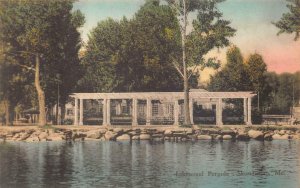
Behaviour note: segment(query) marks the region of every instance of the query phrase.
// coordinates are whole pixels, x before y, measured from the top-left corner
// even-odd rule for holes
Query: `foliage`
[[[254,98],[253,103],[257,103],[258,107],[258,110],[260,110],[260,106],[267,101],[268,95],[269,95],[269,91],[267,89],[266,81],[267,67],[261,55],[256,53],[255,54],[251,54],[247,60],[246,61],[246,70],[250,78],[251,84],[251,90],[256,92],[258,96]]]
[[[300,0],[287,0],[288,4],[287,3],[287,8],[288,8],[290,12],[286,13],[283,14],[281,20],[277,21],[279,22],[274,23],[276,27],[277,27],[281,30],[277,33],[279,34],[286,33],[290,34],[295,33],[295,38],[293,39],[297,40],[299,39],[300,27]]]
[[[0,1],[0,19],[1,23],[0,28],[0,40],[4,47],[6,60],[10,65],[15,67],[16,75],[25,78],[27,82],[20,87],[22,91],[31,91],[28,93],[35,93],[31,90],[33,79],[33,73],[40,69],[40,74],[35,77],[35,85],[39,95],[39,104],[46,102],[48,107],[51,107],[56,99],[55,94],[58,82],[56,76],[60,74],[61,94],[61,98],[63,102],[74,85],[72,80],[76,80],[76,74],[78,71],[79,60],[77,54],[80,47],[80,35],[77,29],[83,24],[84,19],[81,13],[77,11],[72,13],[72,8],[73,0],[62,1],[58,0],[49,1],[29,0],[22,1],[17,0],[11,1]],[[29,101],[34,101],[22,92],[12,91],[11,95],[19,94],[25,96],[16,98],[21,99],[27,98],[25,100],[15,101],[15,105],[27,106]],[[13,74],[9,74],[13,77],[5,79],[9,83],[17,77]],[[41,63],[38,67],[34,58],[39,58]],[[46,101],[42,98],[45,91]],[[40,88],[36,87],[40,84]]]
[[[171,63],[171,60],[168,54],[174,53],[174,50],[178,49],[178,43],[172,39],[178,38],[178,28],[171,10],[166,5],[160,5],[155,1],[147,1],[130,21],[125,18],[119,21],[109,19],[99,22],[96,28],[91,31],[83,60],[83,64],[85,69],[85,73],[82,79],[78,83],[78,91],[87,92],[140,91],[177,91],[181,89],[180,79]]]
[[[300,72],[297,72],[293,74],[289,73],[285,73],[278,75],[271,73],[271,75],[276,78],[275,79],[276,84],[270,85],[269,88],[271,91],[272,95],[272,99],[271,103],[269,103],[266,109],[266,112],[273,114],[290,114],[290,109],[292,106],[296,106],[300,99]]]
[[[181,39],[181,56],[178,54],[175,55],[173,64],[183,79],[184,93],[184,107],[185,125],[191,125],[189,106],[189,83],[188,81],[190,77],[187,67],[194,66],[195,70],[198,66],[202,69],[209,67],[218,68],[220,63],[215,62],[215,58],[211,58],[206,61],[203,56],[212,49],[216,47],[219,48],[229,45],[228,38],[233,36],[236,31],[229,26],[230,22],[222,19],[221,20],[222,14],[218,9],[217,4],[224,1],[222,0],[204,0],[206,1],[198,0],[166,0],[166,1],[172,9],[177,18],[177,21],[180,29]],[[192,20],[191,29],[192,31],[188,33],[187,29],[188,25],[188,18],[190,13],[196,13],[197,17],[196,19],[191,18]]]
[[[252,123],[257,125],[258,124],[262,124],[263,120],[262,113],[262,111],[257,109],[258,108],[254,108],[252,111],[252,118],[251,116],[252,120]]]
[[[212,91],[251,91],[251,82],[249,82],[250,78],[250,77],[246,69],[242,55],[238,47],[234,46],[232,46],[227,52],[227,62],[222,70],[218,72],[213,76],[211,76],[210,82],[208,86],[208,89]]]

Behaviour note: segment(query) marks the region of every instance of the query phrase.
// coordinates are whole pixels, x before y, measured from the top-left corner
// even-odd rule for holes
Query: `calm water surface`
[[[247,188],[253,187],[262,188],[266,187],[275,188],[300,188],[300,141],[283,141],[261,142],[256,141],[244,142],[235,142],[229,141],[219,142],[201,141],[194,143],[175,143],[167,142],[163,143],[137,142],[106,142],[86,141],[73,143],[57,142],[25,143],[21,142],[9,143],[0,143],[0,187],[79,187],[176,187],[225,188]]]

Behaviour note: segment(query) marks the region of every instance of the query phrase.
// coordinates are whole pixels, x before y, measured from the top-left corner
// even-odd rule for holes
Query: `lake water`
[[[127,187],[183,187],[218,188],[247,188],[253,187],[262,188],[266,187],[275,188],[300,188],[300,141],[283,141],[261,142],[257,141],[241,142],[226,141],[222,142],[200,141],[193,143],[174,143],[170,142],[160,143],[151,143],[147,141],[139,142],[108,142],[87,141],[74,143],[56,142],[26,143],[23,142],[7,143],[0,143],[0,188],[13,187]]]

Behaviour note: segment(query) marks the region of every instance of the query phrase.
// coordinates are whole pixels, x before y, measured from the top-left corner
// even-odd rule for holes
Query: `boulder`
[[[139,140],[141,138],[137,135],[133,136],[132,135],[132,140]]]
[[[45,139],[49,136],[48,135],[46,132],[41,132],[38,137],[39,137],[40,140]]]
[[[140,136],[140,140],[148,140],[152,137],[148,134],[141,134]]]
[[[249,135],[243,132],[244,133],[239,133],[236,138],[238,139],[236,140],[246,141],[250,140],[250,139]]]
[[[222,130],[221,133],[223,135],[231,135],[233,138],[236,134],[237,133],[233,130]]]
[[[287,140],[292,138],[290,136],[286,134],[282,135],[278,134],[275,134],[272,136],[273,140]]]
[[[117,141],[130,140],[130,135],[126,134],[124,134],[122,135],[117,137],[116,139]]]
[[[264,140],[269,141],[271,141],[273,138],[272,139],[273,133],[269,132],[267,133],[265,133],[264,138]]]
[[[105,129],[100,129],[99,131],[102,135],[106,133],[107,130]]]
[[[286,130],[280,130],[278,134],[281,135],[282,135],[286,134]]]
[[[51,133],[53,134],[49,134],[48,138],[47,136],[47,141],[62,141],[63,140],[63,136],[57,133]]]
[[[38,136],[32,136],[34,137],[30,137],[26,139],[26,142],[39,142],[40,140]]]
[[[223,140],[222,135],[218,135],[214,138],[217,140],[222,140],[222,138]]]
[[[75,140],[84,140],[84,139],[86,136],[86,134],[81,132],[76,132],[72,135],[72,139]]]
[[[186,134],[188,135],[192,135],[193,134],[193,130],[190,128],[186,130]]]
[[[231,140],[232,138],[232,136],[230,135],[223,135],[222,139],[225,140]]]
[[[20,133],[16,133],[12,138],[12,140],[16,140],[20,137]]]
[[[124,129],[120,128],[114,128],[113,131],[114,132],[118,134],[119,135],[123,133],[124,131]]]
[[[104,136],[106,140],[115,140],[115,139],[117,135],[117,133],[111,131],[107,131]]]
[[[172,130],[170,129],[168,129],[164,131],[164,134],[170,136],[168,135],[172,135]]]
[[[264,139],[264,135],[262,131],[254,130],[250,130],[248,133],[249,137],[257,140],[263,140]]]
[[[213,138],[209,135],[198,135],[197,138],[199,140],[210,140]]]
[[[205,129],[206,128],[202,129],[199,131],[203,134],[210,134],[208,135],[213,134],[219,134],[220,132],[218,129],[214,128],[209,128]]]
[[[102,135],[100,131],[98,130],[92,130],[87,132],[86,133],[86,137],[89,138],[96,139],[100,139]]]
[[[30,135],[29,133],[25,132],[24,132],[20,134],[20,137],[15,141],[22,141],[27,139]]]
[[[136,131],[132,131],[134,130],[130,131],[127,133],[131,136],[137,135]]]

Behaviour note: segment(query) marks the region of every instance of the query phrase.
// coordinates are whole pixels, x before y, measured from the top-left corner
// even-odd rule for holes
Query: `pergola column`
[[[216,123],[218,126],[222,126],[223,125],[222,116],[222,98],[219,98],[216,106]]]
[[[107,99],[107,105],[106,109],[107,109],[106,113],[108,114],[106,114],[107,120],[106,118],[106,123],[109,127],[111,124],[110,120],[111,118],[111,113],[110,106],[111,108],[110,99]]]
[[[121,113],[121,103],[119,102],[117,102],[116,107],[116,115],[120,115]]]
[[[79,125],[83,125],[83,99],[80,99],[80,108],[79,121]]]
[[[102,111],[103,113],[103,121],[102,125],[107,125],[107,99],[103,99],[103,103],[102,101],[103,107]]]
[[[176,99],[174,103],[174,124],[175,126],[179,124],[179,106],[178,99]]]
[[[247,98],[244,98],[243,101],[243,107],[244,117],[244,121],[247,125],[248,120],[247,115],[248,114],[247,111]]]
[[[78,100],[76,97],[75,99],[74,114],[74,125],[76,125],[77,127],[78,123]]]
[[[133,127],[134,125],[138,125],[137,116],[138,112],[137,114],[137,106],[138,102],[136,98],[134,98],[132,103],[133,107],[132,110],[133,108],[132,115],[132,123]]]
[[[147,103],[146,110],[147,108],[146,113],[146,125],[150,125],[151,123],[151,116],[152,104],[151,99],[148,98],[147,101]]]
[[[247,121],[247,125],[252,125],[251,112],[251,106],[252,108],[251,103],[251,98],[248,98],[248,111],[247,116],[248,114]]]
[[[194,125],[193,114],[193,99],[190,98],[189,103],[190,119],[192,125],[193,123]]]

